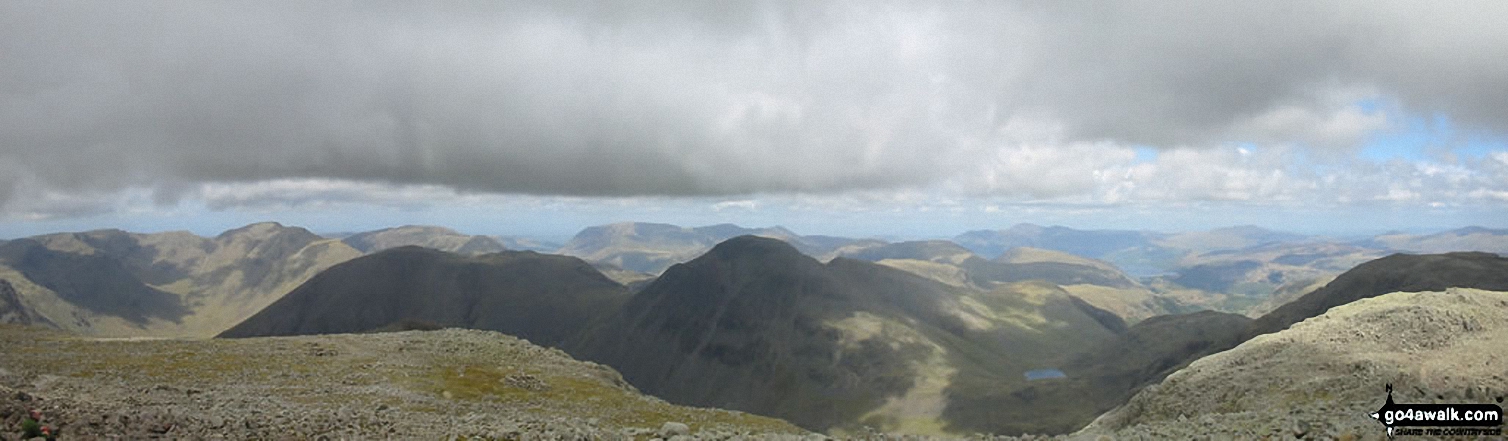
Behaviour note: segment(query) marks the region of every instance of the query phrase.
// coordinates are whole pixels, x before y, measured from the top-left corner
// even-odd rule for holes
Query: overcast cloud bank
[[[217,3],[16,1],[0,6],[0,202],[8,216],[33,219],[80,216],[195,200],[213,209],[330,203],[419,204],[476,193],[587,197],[712,197],[738,201],[766,195],[835,195],[874,192],[1104,204],[1222,201],[1265,204],[1508,205],[1508,152],[1376,162],[1359,156],[1368,142],[1406,129],[1408,118],[1448,117],[1458,135],[1446,143],[1502,139],[1508,130],[1507,2],[1079,2],[1024,3],[837,2],[637,2],[630,5],[585,5],[575,2],[418,3],[266,2]]]

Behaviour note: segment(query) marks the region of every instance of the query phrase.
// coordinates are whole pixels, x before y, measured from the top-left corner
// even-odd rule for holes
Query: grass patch
[[[438,366],[430,368],[425,376],[417,379],[419,388],[437,398],[496,403],[547,413],[566,415],[593,415],[605,426],[658,428],[663,423],[673,421],[685,423],[694,430],[730,425],[735,430],[794,432],[798,430],[783,421],[739,412],[683,407],[637,395],[594,377],[545,373],[541,370],[504,366],[464,365],[460,366]],[[518,384],[543,384],[536,388],[523,387]]]

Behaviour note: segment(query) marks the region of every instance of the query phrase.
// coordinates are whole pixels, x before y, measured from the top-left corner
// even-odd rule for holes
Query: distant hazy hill
[[[1074,255],[1109,262],[1121,270],[1138,277],[1164,274],[1191,265],[1184,259],[1189,256],[1216,251],[1240,250],[1275,244],[1292,244],[1314,241],[1310,236],[1274,231],[1252,226],[1242,226],[1172,234],[1143,231],[1117,230],[1081,230],[1058,226],[1045,227],[1031,224],[1019,224],[1004,230],[980,230],[967,232],[954,238],[955,242],[985,257],[998,256],[1013,248],[1026,247],[1064,252]]]
[[[563,246],[560,243],[547,240],[510,236],[493,236],[505,249],[544,252],[554,253]]]
[[[1248,225],[1215,229],[1206,231],[1198,231],[1164,235],[1154,241],[1159,245],[1169,248],[1201,252],[1216,250],[1228,250],[1243,249],[1272,244],[1302,242],[1311,238],[1304,235],[1270,230]]]
[[[1158,234],[1140,231],[1116,230],[1080,230],[1058,226],[1047,227],[1031,224],[1019,224],[1004,230],[982,230],[970,231],[953,238],[955,242],[983,256],[990,258],[997,257],[1013,247],[1029,247],[1061,251],[1080,256],[1100,258],[1123,250],[1153,247]]]
[[[748,236],[727,240],[702,256],[671,268],[637,295],[600,328],[572,347],[581,357],[614,366],[641,389],[674,402],[730,408],[781,417],[813,429],[854,428],[857,424],[916,433],[943,433],[951,424],[944,415],[954,383],[961,381],[1023,383],[1025,371],[1052,366],[1054,357],[1104,341],[1125,327],[1114,315],[1092,307],[1049,284],[1008,284],[988,293],[953,287],[887,267],[842,257],[825,264],[778,240]]]
[[[322,238],[301,228],[283,226],[275,223],[259,223],[232,230],[210,239],[183,232],[137,234],[114,230],[52,234],[9,241],[0,246],[0,277],[10,281],[24,304],[62,329],[93,335],[124,336],[210,336],[258,311],[321,270],[361,254],[339,241]]]
[[[1379,258],[1387,254],[1381,250],[1331,242],[1294,242],[1290,243],[1270,243],[1249,248],[1193,253],[1183,258],[1172,274],[1151,279],[1149,285],[1161,292],[1183,299],[1204,299],[1203,305],[1213,309],[1256,316],[1271,310],[1276,305],[1266,305],[1272,296],[1299,290],[1306,292],[1316,283],[1330,279],[1364,262]]]
[[[788,242],[803,252],[815,256],[824,256],[843,246],[865,241],[827,236],[802,237],[782,227],[753,229],[730,224],[723,224],[692,228],[666,224],[627,222],[585,228],[561,248],[558,253],[580,257],[588,261],[605,263],[621,269],[643,273],[658,274],[673,264],[689,261],[711,249],[714,245],[735,236],[750,235],[773,238]]]
[[[1350,302],[1278,332],[1257,337],[1230,350],[1201,359],[1136,394],[1128,403],[1100,417],[1080,434],[1086,439],[1104,433],[1119,439],[1192,439],[1200,437],[1243,439],[1333,439],[1385,439],[1383,425],[1367,415],[1381,407],[1388,397],[1385,386],[1391,383],[1397,403],[1498,403],[1508,386],[1499,357],[1508,350],[1508,293],[1453,288],[1440,292],[1392,293]]]
[[[523,252],[508,252],[475,256],[466,256],[408,245],[341,263],[311,279],[265,309],[221,334],[221,338],[361,332],[409,321],[448,326],[500,331],[546,345],[558,345],[604,314],[612,313],[628,296],[625,288],[599,273],[587,263],[573,257]]]
[[[1477,227],[1467,227],[1428,235],[1392,234],[1380,235],[1361,243],[1364,246],[1414,253],[1438,253],[1458,251],[1479,251],[1503,254],[1508,252],[1508,230]]]
[[[344,238],[343,242],[364,253],[368,254],[392,248],[411,245],[464,254],[480,254],[500,252],[506,249],[497,239],[486,236],[468,236],[447,228],[431,226],[416,226],[410,225],[355,234]]]

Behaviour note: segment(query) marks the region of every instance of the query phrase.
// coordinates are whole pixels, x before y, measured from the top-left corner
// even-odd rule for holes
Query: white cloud
[[[737,210],[750,211],[757,209],[759,205],[758,201],[751,199],[744,199],[746,200],[723,201],[715,203],[711,207],[713,211]]]

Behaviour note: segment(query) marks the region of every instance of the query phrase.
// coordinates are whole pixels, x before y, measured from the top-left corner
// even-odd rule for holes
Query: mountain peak
[[[794,246],[782,240],[760,236],[750,235],[742,235],[724,241],[716,245],[706,254],[723,258],[742,256],[756,255],[762,258],[775,257],[805,257]]]

